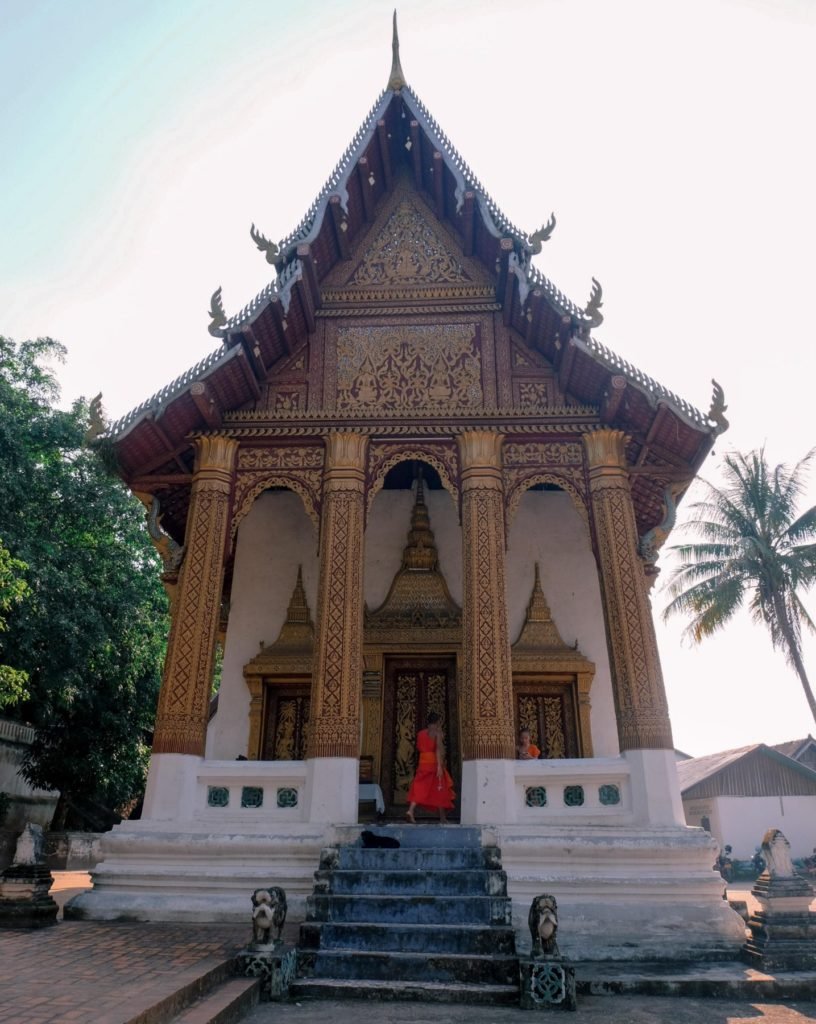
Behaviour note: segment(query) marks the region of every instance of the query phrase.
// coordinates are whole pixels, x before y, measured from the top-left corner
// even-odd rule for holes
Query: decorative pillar
[[[463,599],[461,722],[463,762],[462,822],[503,821],[513,803],[511,778],[503,764],[516,759],[512,701],[512,674],[506,603],[504,502],[501,460],[502,434],[474,429],[458,436],[462,474]]]
[[[223,436],[207,436],[196,439],[196,460],[185,539],[185,557],[180,573],[154,733],[153,753],[204,754],[213,670],[215,640],[220,618],[226,543],[228,533],[233,474],[238,442]]]
[[[204,757],[216,638],[221,610],[225,552],[229,528],[234,469],[238,443],[224,436],[205,436],[195,441],[196,458],[185,538],[184,556],[171,615],[171,627],[154,731],[153,751],[145,796],[143,819],[182,821],[194,817],[198,766]]]
[[[590,498],[595,530],[620,748],[632,765],[633,806],[637,816],[654,824],[681,824],[684,820],[674,762],[672,733],[646,582],[638,553],[638,537],[626,461],[624,431],[601,428],[583,437],[589,473]]]
[[[356,821],[358,776],[361,733],[361,695],[363,668],[363,579],[365,499],[365,469],[369,437],[351,432],[333,432],[327,436],[321,526],[320,570],[309,732],[309,821],[343,822]]]

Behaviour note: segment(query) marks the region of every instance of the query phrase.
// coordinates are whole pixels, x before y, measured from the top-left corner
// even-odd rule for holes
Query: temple
[[[500,846],[520,933],[531,897],[545,888],[556,895],[565,921],[562,946],[598,957],[688,956],[737,950],[743,925],[723,900],[710,836],[685,825],[649,596],[658,552],[673,523],[675,508],[726,423],[720,388],[705,415],[614,354],[592,337],[603,318],[597,281],[585,306],[573,304],[533,265],[556,221],[529,236],[509,222],[404,79],[396,38],[389,82],[300,225],[276,245],[252,225],[252,239],[275,270],[274,280],[233,317],[225,314],[220,289],[212,297],[210,332],[219,343],[202,361],[98,436],[115,454],[123,479],[149,508],[151,536],[162,553],[172,621],[143,815],[108,834],[92,891],[77,900],[74,913],[98,918],[242,918],[249,891],[271,879],[287,889],[292,914],[301,913],[322,848],[375,811],[359,799],[378,792],[386,821],[402,818],[414,763],[414,737],[430,710],[442,716],[460,823],[481,827],[483,844]],[[516,760],[518,728],[529,727],[542,759]],[[216,647],[224,644],[218,705],[211,700]]]

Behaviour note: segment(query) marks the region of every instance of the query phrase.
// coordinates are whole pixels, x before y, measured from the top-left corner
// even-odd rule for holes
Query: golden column
[[[185,555],[180,574],[157,713],[153,746],[153,753],[204,754],[213,668],[215,641],[220,614],[234,467],[238,443],[227,437],[209,436],[196,439],[196,459],[185,539]]]
[[[485,430],[463,432],[458,438],[462,471],[463,589],[463,681],[461,705],[463,760],[515,758],[515,744],[513,718],[511,657],[508,633],[505,574],[505,532],[501,450],[503,435]]]
[[[363,565],[365,490],[365,469],[369,437],[351,432],[332,432],[326,438],[326,462],[324,471],[319,588],[309,734],[308,757],[341,757],[358,758],[360,753],[360,714],[363,665]]]
[[[625,454],[625,434],[621,430],[600,429],[583,436],[589,469],[591,505],[596,534],[600,577],[608,632],[614,695],[621,752],[632,749],[673,749],[673,742],[665,692],[644,571],[637,552],[638,538]]]

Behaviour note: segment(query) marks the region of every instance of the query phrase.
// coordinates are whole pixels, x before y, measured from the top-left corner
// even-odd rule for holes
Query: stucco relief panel
[[[478,325],[470,323],[435,325],[377,325],[339,326],[336,330],[335,389],[335,407],[342,411],[440,410],[473,408],[483,404],[482,368],[478,340]]]

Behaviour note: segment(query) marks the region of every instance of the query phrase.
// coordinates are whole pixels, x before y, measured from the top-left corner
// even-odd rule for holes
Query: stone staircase
[[[381,826],[373,832],[400,840],[400,849],[365,849],[354,831],[356,841],[323,851],[300,934],[298,977],[291,990],[291,997],[323,999],[363,998],[518,1005],[518,963],[500,849],[481,847],[481,829],[462,826]]]

